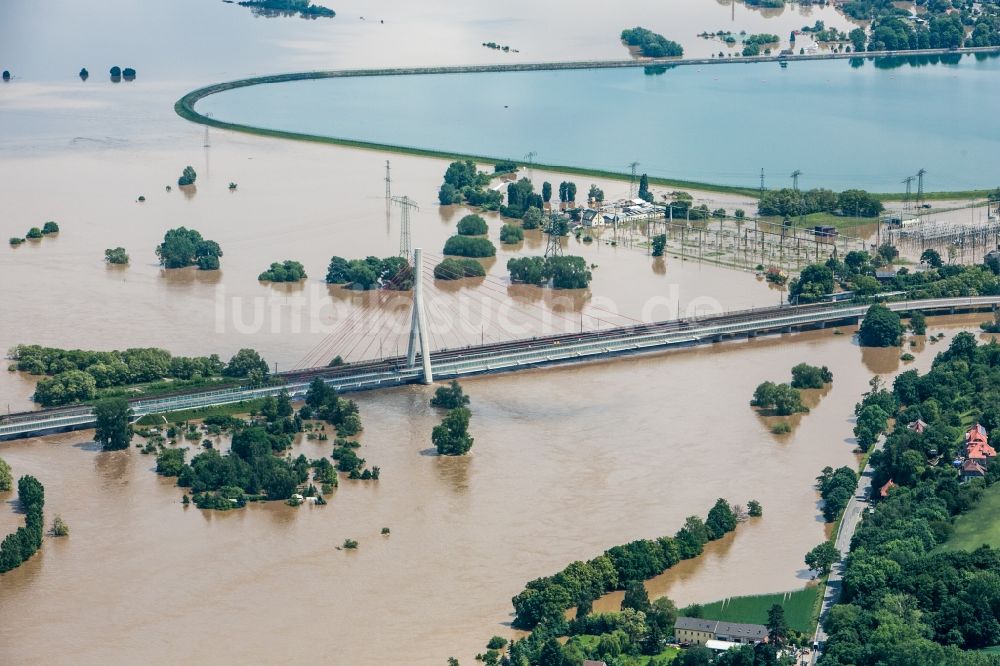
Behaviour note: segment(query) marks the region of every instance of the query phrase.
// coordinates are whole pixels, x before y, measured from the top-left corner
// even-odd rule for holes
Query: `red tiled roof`
[[[986,459],[996,457],[996,451],[988,443],[976,441],[969,444],[966,451],[967,458],[974,459]]]
[[[974,441],[978,441],[987,442],[988,434],[985,428],[981,425],[977,423],[966,432],[966,442],[970,443]]]
[[[888,496],[889,491],[894,488],[898,486],[890,479],[885,485],[881,487],[880,492],[880,496],[884,498]]]

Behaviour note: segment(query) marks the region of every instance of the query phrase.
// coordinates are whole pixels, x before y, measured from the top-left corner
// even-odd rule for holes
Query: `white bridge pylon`
[[[420,353],[422,364],[422,384],[429,384],[433,383],[433,374],[431,364],[429,344],[429,336],[423,293],[422,248],[415,248],[413,254],[414,289],[410,331],[407,354],[407,368],[415,368],[417,347],[419,342]]]

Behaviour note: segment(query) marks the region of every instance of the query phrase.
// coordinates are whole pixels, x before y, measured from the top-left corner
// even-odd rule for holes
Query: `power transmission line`
[[[404,195],[401,197],[395,196],[391,197],[392,201],[401,207],[400,244],[399,255],[409,260],[411,255],[411,233],[410,210],[419,208],[415,201]]]

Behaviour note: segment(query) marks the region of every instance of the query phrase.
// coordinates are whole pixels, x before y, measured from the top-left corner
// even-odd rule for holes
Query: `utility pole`
[[[423,299],[422,252],[421,248],[416,248],[413,253],[414,277],[414,290],[411,323],[407,354],[407,369],[415,366],[417,347],[419,343],[422,366],[422,383],[430,385],[433,381],[433,375],[430,356],[429,339],[425,310]]]
[[[635,199],[637,195],[636,182],[636,170],[639,164],[638,162],[634,161],[629,165],[631,172],[630,181],[629,198],[630,200]]]
[[[401,207],[400,244],[399,256],[403,257],[408,259],[411,253],[411,232],[410,213],[411,209],[419,209],[415,201],[404,195],[401,197],[395,196],[391,197],[392,201]]]
[[[917,173],[918,185],[917,200],[918,204],[923,204],[924,200],[924,175],[927,173],[925,168],[921,168]]]
[[[760,177],[760,194],[763,195],[765,191],[765,173],[764,168],[761,168]]]

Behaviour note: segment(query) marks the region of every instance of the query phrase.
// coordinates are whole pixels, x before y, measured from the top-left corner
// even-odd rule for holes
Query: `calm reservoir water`
[[[860,187],[878,191],[901,191],[900,180],[926,167],[929,190],[961,190],[991,186],[1000,181],[1000,128],[991,115],[1000,105],[1000,92],[992,83],[1000,73],[1000,59],[965,56],[958,63],[882,68],[869,61],[857,68],[847,61],[794,63],[782,70],[777,63],[734,64],[725,66],[681,66],[656,76],[632,69],[403,76],[299,81],[235,89],[204,99],[197,108],[226,121],[281,130],[423,148],[518,159],[534,150],[537,162],[623,171],[636,159],[642,171],[658,176],[756,187],[763,167],[769,187],[790,186],[789,173],[801,168],[800,186],[837,188]]]

